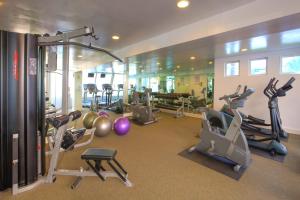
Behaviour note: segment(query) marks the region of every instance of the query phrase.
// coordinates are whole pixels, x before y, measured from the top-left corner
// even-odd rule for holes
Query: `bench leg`
[[[118,161],[117,161],[114,157],[113,160],[116,164],[123,172],[125,175],[129,174],[127,172]]]
[[[125,182],[127,182],[127,180],[125,176],[120,173],[117,169],[110,161],[109,159],[108,161],[107,161],[110,166],[114,171],[121,179],[122,180]]]
[[[86,160],[86,162],[97,175],[102,181],[105,181],[105,179],[100,173],[89,161],[90,160]]]
[[[103,170],[101,171],[106,171],[106,169],[102,166],[101,161],[102,160],[98,161],[100,160],[95,160],[95,167],[98,171]]]

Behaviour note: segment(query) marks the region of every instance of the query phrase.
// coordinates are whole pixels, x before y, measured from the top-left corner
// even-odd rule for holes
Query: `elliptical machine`
[[[271,135],[262,137],[263,138],[257,138],[255,134],[249,134],[247,135],[248,143],[250,146],[267,151],[273,156],[277,154],[283,155],[287,155],[288,152],[287,149],[280,141],[279,133],[283,130],[281,125],[281,121],[279,113],[278,104],[278,97],[282,97],[286,95],[286,92],[293,88],[291,84],[295,81],[295,77],[291,77],[283,86],[277,89],[276,86],[278,82],[279,81],[274,78],[272,78],[269,83],[267,87],[265,88],[264,93],[268,98],[269,99],[268,103],[269,111],[270,109],[271,127]]]
[[[244,168],[250,164],[251,155],[248,146],[247,140],[241,128],[242,119],[239,113],[238,108],[243,107],[247,97],[254,93],[254,89],[245,89],[242,94],[235,93],[231,95],[226,95],[220,98],[220,100],[225,100],[232,110],[234,114],[234,117],[230,124],[229,128],[224,132],[219,127],[211,126],[210,121],[206,118],[207,114],[217,114],[222,116],[222,123],[226,124],[226,120],[224,116],[224,113],[213,110],[208,110],[203,107],[203,128],[201,136],[201,141],[197,145],[190,148],[188,152],[192,152],[196,150],[205,154],[213,157],[219,160],[224,160],[224,162],[232,164],[234,171],[238,172],[242,166]]]
[[[243,130],[248,131],[246,135],[248,142],[249,146],[259,149],[267,151],[273,156],[277,154],[281,155],[285,155],[288,153],[287,149],[280,141],[280,136],[283,137],[281,134],[285,133],[287,138],[287,133],[283,130],[282,125],[282,121],[280,117],[279,109],[278,104],[278,97],[286,96],[286,92],[293,88],[291,84],[295,81],[295,77],[291,77],[288,82],[278,89],[276,87],[279,81],[272,77],[267,86],[264,90],[264,94],[268,97],[269,101],[268,102],[268,106],[270,111],[271,125],[270,123],[271,129],[265,129],[261,127],[256,127],[253,123],[249,123],[249,120],[244,120],[248,117],[240,112],[243,119],[242,128]],[[216,116],[212,116],[208,118],[211,123],[215,124],[219,127],[226,129],[226,126],[222,127],[220,124],[221,119]],[[229,109],[224,109],[224,108],[220,111],[225,113],[227,117],[227,122],[232,120],[233,112]],[[256,125],[263,125],[263,123],[256,123]],[[237,92],[240,88],[240,85],[237,90]]]
[[[250,115],[246,115],[242,113],[241,112],[242,119],[243,117],[242,129],[247,131],[256,132],[263,135],[270,136],[273,134],[272,132],[272,122],[269,124],[266,123],[265,120],[254,117]],[[276,118],[274,122],[276,127],[274,129],[276,133],[277,134],[282,138],[288,138],[288,134],[282,127],[282,120],[281,120],[277,97],[272,100],[274,105],[273,113],[277,114],[276,115]],[[274,83],[275,79],[276,78],[272,78],[269,82],[269,83],[265,89],[265,91],[267,90],[271,90],[275,91],[278,80]],[[227,105],[224,105],[221,111],[233,116],[232,112],[230,110]],[[270,97],[264,92],[264,93],[269,99],[269,103],[270,101]],[[270,83],[272,88],[267,89],[269,86],[270,88]],[[271,127],[270,129],[263,127],[269,127],[267,126]],[[289,80],[295,79],[293,77]],[[238,90],[240,87],[239,85]]]
[[[145,105],[140,103],[139,103],[138,93],[137,93],[133,96],[135,97],[132,104],[131,103],[132,114],[133,120],[134,120],[138,123],[144,125],[153,123],[157,121],[156,114],[158,111],[159,113],[159,109],[156,109],[152,108],[150,101],[150,95],[152,91],[151,89],[147,88],[145,88],[144,93],[144,97]]]

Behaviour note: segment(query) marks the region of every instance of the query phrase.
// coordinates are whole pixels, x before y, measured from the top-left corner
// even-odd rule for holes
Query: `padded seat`
[[[127,173],[126,171],[116,159],[115,157],[118,151],[111,149],[93,148],[89,148],[81,155],[81,159],[85,160],[86,162],[89,166],[97,175],[101,180],[105,181],[105,177],[101,173],[106,171],[101,162],[104,160],[113,170],[116,174],[122,181],[126,183],[127,181]]]
[[[117,151],[112,149],[108,149],[94,148],[90,148],[85,151],[85,152],[81,154],[81,159],[86,160],[110,160],[114,159],[117,153]]]

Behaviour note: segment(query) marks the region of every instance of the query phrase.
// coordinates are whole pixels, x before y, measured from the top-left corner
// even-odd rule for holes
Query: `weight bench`
[[[105,181],[107,177],[117,177],[121,179],[124,183],[126,186],[131,187],[132,183],[127,179],[128,175],[126,171],[122,166],[116,159],[117,151],[115,150],[110,149],[94,148],[90,148],[85,151],[85,152],[81,154],[81,159],[86,161],[86,162],[91,170],[103,181]],[[83,176],[79,176],[76,180],[72,185],[71,187],[72,189],[76,188],[82,179]],[[113,172],[109,172],[103,167],[102,162],[102,161],[106,161],[108,165],[112,168]]]

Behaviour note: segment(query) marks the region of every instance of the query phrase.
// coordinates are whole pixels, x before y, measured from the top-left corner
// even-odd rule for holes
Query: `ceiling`
[[[96,34],[100,37],[96,44],[102,47],[115,50],[148,38],[194,22],[238,7],[254,1],[255,0],[226,0],[226,4],[223,0],[190,0],[191,4],[187,9],[180,9],[176,7],[177,0],[80,0],[51,0],[47,1],[35,0],[0,0],[3,4],[0,7],[0,29],[21,32],[39,33],[40,34],[46,33],[54,34],[57,30],[64,31],[75,29],[85,26],[94,26]],[[115,34],[120,35],[121,39],[117,41],[112,41],[111,36]]]
[[[168,47],[134,56],[128,58],[128,64],[137,66],[137,72],[141,74],[168,72],[184,72],[193,70],[206,69],[211,68],[213,65],[212,61],[217,58],[235,56],[245,54],[270,51],[274,51],[289,48],[300,48],[300,13],[294,15],[288,16],[262,23],[236,30],[196,40]],[[196,59],[192,60],[190,59],[193,55]],[[241,51],[243,49],[248,49],[245,52]]]

